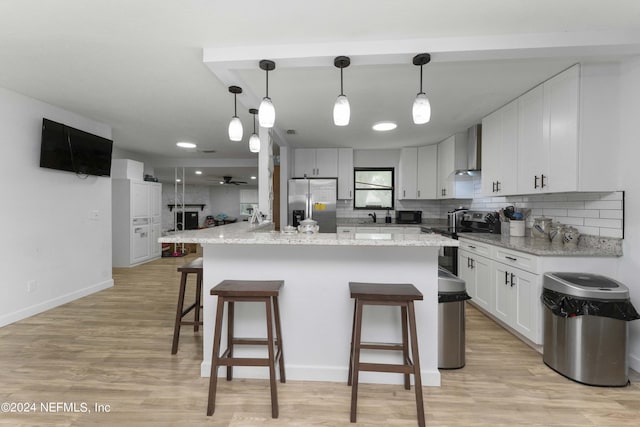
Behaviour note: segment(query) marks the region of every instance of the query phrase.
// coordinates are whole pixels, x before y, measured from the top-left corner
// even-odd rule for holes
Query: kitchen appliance
[[[397,210],[396,211],[396,224],[420,224],[422,221],[422,211]]]
[[[335,233],[337,229],[336,222],[337,179],[304,178],[302,179],[290,179],[288,182],[288,224],[297,227],[301,224],[303,220],[309,218],[317,221],[320,233]]]
[[[453,211],[449,212],[448,221],[452,221],[454,225],[448,225],[445,227],[429,227],[425,226],[421,227],[422,233],[428,233],[439,234],[454,239],[458,240],[458,233],[500,233],[500,222],[498,213],[493,211],[484,211],[468,210],[460,208]],[[438,265],[457,276],[458,274],[458,247],[442,247],[438,259]]]
[[[467,129],[467,161],[466,168],[456,170],[454,175],[462,176],[466,175],[471,176],[477,175],[481,169],[481,154],[482,132],[482,124],[477,124]]]

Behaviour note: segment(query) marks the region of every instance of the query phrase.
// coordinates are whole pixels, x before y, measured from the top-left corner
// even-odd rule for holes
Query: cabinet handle
[[[538,179],[539,179],[537,175],[534,178],[534,189],[537,189],[538,187]]]
[[[468,261],[467,264],[467,268],[470,269],[471,267],[471,258],[468,258],[467,261]]]
[[[467,246],[471,249],[476,249],[476,247],[471,245]]]
[[[496,191],[495,186],[495,181],[493,181],[492,184],[492,192],[495,192]]]
[[[508,256],[505,256],[505,258],[510,260],[513,261],[517,261],[517,258],[512,257]]]
[[[417,191],[417,196],[420,197],[420,190]]]
[[[505,272],[505,280],[504,284],[507,285],[508,283],[508,274],[509,274],[506,270]]]
[[[500,181],[496,181],[496,192],[499,192],[500,190]]]
[[[349,194],[350,199],[352,196],[352,192],[350,189]]]
[[[513,287],[514,285],[514,274],[512,273],[510,273],[510,286]]]
[[[447,196],[446,195],[446,189],[447,188],[443,189],[443,195]]]
[[[544,188],[545,186],[545,175],[541,175],[541,188]]]
[[[475,261],[474,259],[470,259],[471,263],[471,267],[472,269],[475,268]]]
[[[406,190],[403,190],[403,197],[406,197]]]

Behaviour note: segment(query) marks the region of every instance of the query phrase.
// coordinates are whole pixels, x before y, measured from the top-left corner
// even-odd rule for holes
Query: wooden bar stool
[[[269,367],[269,371],[271,395],[272,418],[278,418],[278,407],[276,383],[275,362],[279,362],[280,382],[285,383],[285,375],[282,338],[278,299],[280,289],[284,285],[284,281],[253,281],[225,280],[210,290],[210,294],[218,296],[215,325],[208,402],[207,415],[211,416],[215,410],[215,401],[216,395],[218,366],[227,366],[226,378],[228,382],[232,380],[232,366],[262,366]],[[266,316],[267,338],[234,338],[234,302],[264,302],[266,307]],[[268,358],[243,358],[233,357],[234,345],[267,345],[268,351]],[[227,322],[227,349],[220,355],[220,346],[222,331],[222,324],[225,302],[228,303]],[[275,341],[273,335],[273,328],[272,311],[275,318]],[[277,348],[277,354],[274,350],[274,343]]]
[[[178,345],[181,325],[194,325],[194,332],[198,331],[200,325],[204,325],[201,319],[201,302],[203,271],[203,259],[201,257],[178,268],[177,271],[182,273],[181,277],[175,322],[172,349],[172,354],[176,354],[178,349]],[[196,289],[195,302],[184,310],[184,303],[186,287],[188,275],[196,273]],[[194,321],[186,321],[182,320],[185,315],[194,310]]]
[[[417,336],[414,304],[414,300],[423,300],[423,295],[411,284],[386,284],[349,282],[351,297],[355,299],[349,367],[348,385],[352,385],[351,410],[350,419],[352,423],[356,422],[359,371],[365,371],[399,373],[404,374],[404,388],[410,390],[410,374],[414,375],[418,425],[424,427],[425,421]],[[363,307],[366,305],[389,306],[399,306],[401,311],[402,343],[361,343],[362,319]],[[360,363],[360,349],[403,351],[404,364]],[[411,342],[411,358],[409,350],[409,331]]]

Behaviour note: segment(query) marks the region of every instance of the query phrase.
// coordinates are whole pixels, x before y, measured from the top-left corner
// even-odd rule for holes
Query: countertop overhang
[[[459,246],[459,241],[439,235],[431,234],[357,233],[350,233],[344,236],[336,233],[302,234],[286,234],[273,230],[273,223],[268,223],[256,225],[251,225],[247,222],[241,222],[211,228],[196,230],[190,230],[169,234],[158,239],[159,243],[194,243],[203,245],[208,244],[266,245],[332,246],[357,246],[442,247]]]

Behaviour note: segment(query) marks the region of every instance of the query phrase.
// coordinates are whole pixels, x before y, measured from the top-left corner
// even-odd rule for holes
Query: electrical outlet
[[[27,282],[27,290],[29,293],[34,292],[37,290],[37,286],[38,284],[36,280],[31,280]]]
[[[90,212],[89,219],[91,220],[98,221],[100,218],[100,214],[99,210],[94,210]]]

